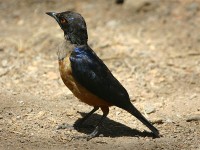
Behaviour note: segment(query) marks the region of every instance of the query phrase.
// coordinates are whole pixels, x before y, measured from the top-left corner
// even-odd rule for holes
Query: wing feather
[[[94,94],[106,101],[121,108],[127,108],[130,103],[129,95],[125,89],[120,83],[112,74],[105,64],[103,62],[94,52],[89,46],[85,45],[84,46],[80,46],[75,48],[70,57],[72,72],[73,75],[78,82],[87,89]]]

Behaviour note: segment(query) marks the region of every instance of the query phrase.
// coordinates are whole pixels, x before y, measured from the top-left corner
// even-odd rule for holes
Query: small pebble
[[[154,106],[147,104],[149,105],[145,105],[144,110],[147,114],[150,114],[155,112],[155,110]]]
[[[161,118],[153,118],[152,120],[151,118],[151,123],[154,124],[162,124],[163,123],[163,119]]]
[[[21,101],[19,101],[20,104],[24,104],[23,103],[22,99]],[[15,93],[14,92],[14,94],[15,94]]]
[[[2,67],[7,67],[8,65],[8,61],[6,59],[2,60],[1,64],[2,62]]]
[[[0,119],[3,119],[3,117],[4,116],[0,115]]]
[[[165,122],[168,123],[172,123],[174,121],[172,119],[168,118],[167,118]]]
[[[20,139],[21,144],[22,143],[25,143],[25,139]]]
[[[27,108],[27,112],[30,112],[28,113],[33,112],[33,109],[31,108]]]
[[[189,99],[191,100],[197,97],[197,96],[196,92],[195,94],[191,95]]]
[[[21,119],[21,116],[17,116],[16,118],[17,120]]]
[[[186,120],[187,122],[196,121],[200,121],[200,114],[196,114],[189,116]]]
[[[7,74],[8,70],[6,69],[0,68],[0,76],[3,76]]]
[[[39,118],[40,119],[45,116],[46,112],[45,111],[42,111],[38,112],[38,113],[35,117],[35,118]]]

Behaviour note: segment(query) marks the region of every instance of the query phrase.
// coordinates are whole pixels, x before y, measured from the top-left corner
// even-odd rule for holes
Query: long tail
[[[145,117],[131,104],[128,110],[126,110],[138,119],[146,126],[151,130],[156,137],[159,137],[159,132]]]

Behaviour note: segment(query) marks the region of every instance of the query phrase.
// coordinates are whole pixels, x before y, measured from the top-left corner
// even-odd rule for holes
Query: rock
[[[146,106],[145,104],[144,110],[147,114],[154,113],[156,111],[154,106],[153,106],[149,104],[147,104]]]
[[[17,120],[21,119],[21,116],[17,116],[16,119]]]
[[[1,68],[0,69],[0,77],[6,75],[8,72],[8,70],[4,68],[5,69]]]
[[[33,112],[33,109],[31,108],[27,108],[27,112],[29,113]]]
[[[154,124],[162,124],[163,123],[163,119],[161,118],[153,118],[152,120],[151,118],[151,123]]]
[[[164,121],[167,123],[173,123],[174,121],[172,119],[168,118]]]
[[[187,122],[196,121],[200,121],[200,114],[192,114],[194,115],[190,115],[186,120]]]
[[[35,116],[36,120],[37,118],[41,119],[45,116],[46,112],[45,111],[41,111]]]
[[[12,93],[13,95],[17,95],[18,93],[13,91]]]
[[[20,140],[21,143],[25,143],[26,140],[24,139],[20,139]]]
[[[196,92],[195,94],[191,95],[189,99],[191,100],[197,97],[197,96]]]
[[[3,117],[4,116],[0,115],[0,119],[3,119]]]
[[[8,66],[8,62],[5,58],[3,61],[2,59],[1,65],[2,63],[2,67],[7,67]]]
[[[23,101],[23,100],[17,101],[21,104],[25,103]],[[13,92],[13,95],[15,95],[17,94]]]

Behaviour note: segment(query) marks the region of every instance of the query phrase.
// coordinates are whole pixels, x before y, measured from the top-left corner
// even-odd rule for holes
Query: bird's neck
[[[74,33],[67,33],[69,34],[64,34],[65,39],[68,43],[68,41],[72,44],[79,46],[83,45],[87,45],[87,42],[88,38],[87,33],[78,34]]]
[[[64,59],[67,55],[71,53],[76,46],[76,45],[71,43],[69,40],[66,40],[62,42],[59,47],[57,52],[58,58],[59,61]]]
[[[58,58],[58,60],[62,60],[68,55],[77,47],[85,45],[87,45],[87,41],[85,44],[73,43],[72,43],[70,39],[68,39],[65,35],[65,39],[64,42],[61,43],[59,47],[57,52]]]

